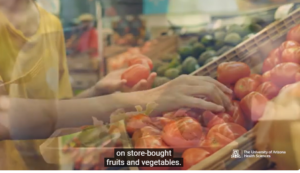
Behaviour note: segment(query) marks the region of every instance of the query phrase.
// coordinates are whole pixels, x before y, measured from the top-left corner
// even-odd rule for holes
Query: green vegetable
[[[220,57],[214,57],[207,59],[204,64],[205,65],[212,61],[214,61],[218,59]]]
[[[252,37],[256,35],[252,33],[248,35],[243,38],[243,41],[247,40]]]
[[[180,64],[180,58],[178,57],[174,57],[168,66],[168,68],[174,68],[179,66]]]
[[[224,46],[225,44],[223,40],[220,40],[216,41],[214,48],[214,50],[218,50]]]
[[[214,33],[214,38],[217,40],[224,40],[225,36],[226,36],[226,32],[222,31],[218,31]]]
[[[193,72],[199,68],[199,66],[196,59],[193,57],[189,57],[187,58],[186,58],[182,64],[182,73],[185,74],[189,74]]]
[[[225,38],[224,42],[227,44],[235,46],[239,44],[242,40],[239,34],[235,33],[229,33],[231,34],[227,34],[227,36]]]
[[[157,70],[157,75],[160,76],[164,76],[165,71],[169,68],[169,64],[165,64],[167,65],[160,66]]]
[[[176,68],[172,68],[167,70],[166,71],[164,75],[166,77],[170,79],[174,79],[180,75],[179,71],[180,70]]]
[[[192,55],[193,54],[193,50],[191,46],[183,46],[185,47],[181,47],[178,52],[179,52],[179,54],[181,58],[181,60],[183,60]]]
[[[263,29],[262,26],[261,26],[258,24],[254,24],[256,23],[252,24],[249,26],[250,32],[255,33],[261,31]]]
[[[153,60],[153,71],[156,72],[159,67],[166,64],[166,63],[160,60]]]
[[[206,35],[201,39],[201,43],[205,45],[206,46],[213,46],[214,44],[214,39],[212,35]]]
[[[153,83],[153,86],[154,88],[162,85],[170,81],[171,80],[166,77],[156,77]]]
[[[207,51],[202,54],[201,55],[198,60],[198,64],[201,66],[204,65],[205,62],[209,59],[216,56],[216,52],[213,50],[209,50]]]
[[[201,43],[197,43],[195,44],[194,45],[192,51],[192,56],[195,57],[199,57],[205,50],[205,46]]]
[[[217,51],[216,56],[219,56],[232,49],[234,47],[228,46],[223,46],[222,48]]]

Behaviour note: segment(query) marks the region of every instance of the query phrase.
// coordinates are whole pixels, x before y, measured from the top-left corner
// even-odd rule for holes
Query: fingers
[[[202,99],[191,97],[187,97],[189,98],[184,99],[185,104],[187,104],[184,106],[191,108],[195,108],[199,109],[212,111],[215,112],[222,112],[224,111],[224,107],[221,106],[211,102],[208,102]]]
[[[203,80],[209,82],[210,82],[214,84],[218,87],[224,92],[230,94],[232,93],[232,90],[228,88],[228,87],[214,79],[210,77],[203,77]]]
[[[208,82],[214,84],[216,86],[222,91],[226,93],[231,94],[232,92],[233,91],[226,86],[214,79],[210,77],[206,76],[186,76],[186,83],[192,85],[202,85],[206,84],[203,82]]]
[[[187,94],[193,96],[205,95],[208,99],[214,103],[224,107],[225,110],[231,110],[232,107],[231,102],[224,92],[223,92],[217,87],[213,84],[206,82],[202,85],[204,86],[191,86],[187,87]]]
[[[147,80],[142,80],[132,88],[132,91],[138,91],[150,89],[157,75],[156,73],[151,73],[148,78]]]
[[[147,86],[148,88],[147,89],[151,88],[152,85],[157,75],[156,73],[151,73],[148,78],[147,81]]]
[[[142,80],[140,81],[139,82],[139,83],[135,85],[132,89],[132,91],[139,91],[143,90],[147,88],[147,81],[146,80]]]

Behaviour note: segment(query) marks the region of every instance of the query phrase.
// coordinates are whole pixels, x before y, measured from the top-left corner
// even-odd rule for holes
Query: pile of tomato
[[[231,100],[233,106],[232,109],[222,113],[216,113],[208,111],[200,112],[192,110],[181,109],[175,112],[167,113],[160,117],[151,118],[145,115],[141,114],[132,117],[127,120],[127,132],[132,136],[132,140],[135,148],[173,148],[175,152],[181,154],[184,160],[183,170],[188,169],[214,153],[244,134],[256,124],[263,115],[264,111],[269,100],[273,99],[283,90],[293,83],[300,81],[300,25],[291,28],[287,36],[287,40],[277,48],[270,52],[268,56],[264,61],[261,73],[251,73],[250,67],[246,64],[242,62],[225,62],[219,65],[217,71],[217,80],[231,88],[234,92],[228,96]],[[169,167],[158,167],[156,168],[139,168],[142,169],[149,169],[153,170],[170,169]]]

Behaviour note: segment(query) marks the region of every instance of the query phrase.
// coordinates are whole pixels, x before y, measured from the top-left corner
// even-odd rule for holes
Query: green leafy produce
[[[223,46],[222,48],[217,51],[216,56],[219,56],[232,49],[234,47],[230,46]]]
[[[214,41],[215,41],[213,36],[211,35],[204,35],[206,36],[202,37],[201,42],[203,45],[208,46],[213,46],[214,45]]]
[[[192,55],[193,54],[193,50],[192,46],[183,46],[185,47],[181,47],[179,50],[179,54],[181,58],[181,60],[183,60]]]
[[[220,57],[213,57],[208,59],[207,59],[204,64],[205,65],[212,61],[216,60]]]
[[[157,87],[162,85],[170,81],[171,80],[166,77],[158,77],[160,76],[156,77],[153,83],[153,87]]]
[[[239,44],[242,40],[242,39],[239,34],[235,33],[229,33],[225,38],[224,42],[227,44],[235,46]]]
[[[169,64],[165,64],[167,65],[160,66],[157,70],[158,71],[156,71],[158,76],[164,76],[165,72],[169,67]]]
[[[170,79],[174,79],[180,75],[179,69],[175,68],[171,68],[171,69],[166,70],[164,76]]]
[[[201,66],[204,65],[205,62],[209,59],[216,56],[216,52],[213,50],[209,50],[207,51],[202,54],[201,55],[198,60],[198,64]]]
[[[185,74],[189,74],[193,72],[197,69],[199,68],[199,66],[197,62],[196,58],[192,57],[187,57],[189,58],[186,58],[182,64],[182,73]]]
[[[193,57],[199,57],[205,50],[205,46],[201,43],[195,43],[193,47],[192,54]]]

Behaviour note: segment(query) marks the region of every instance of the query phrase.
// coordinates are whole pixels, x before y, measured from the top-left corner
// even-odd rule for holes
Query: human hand
[[[149,100],[147,102],[154,102],[158,104],[157,108],[152,114],[160,114],[164,112],[168,112],[173,111],[180,108],[194,108],[202,110],[208,110],[216,112],[221,112],[227,110],[231,110],[231,102],[225,93],[231,94],[233,92],[224,85],[213,79],[209,77],[203,76],[197,76],[183,75],[161,86],[145,92],[144,98]],[[203,99],[206,98],[212,102]]]
[[[148,78],[147,80],[142,80],[137,84],[134,87],[130,88],[126,86],[126,80],[122,80],[121,77],[122,73],[127,69],[119,69],[121,70],[117,70],[110,73],[98,82],[94,87],[94,88],[96,95],[104,95],[111,94],[118,91],[127,92],[131,92],[145,90],[150,89],[153,83],[156,76],[156,73],[151,73]]]

